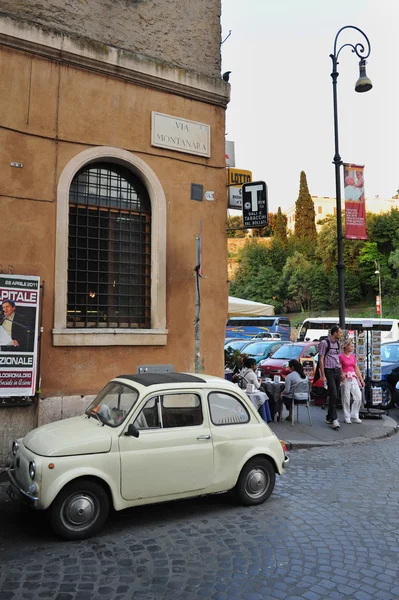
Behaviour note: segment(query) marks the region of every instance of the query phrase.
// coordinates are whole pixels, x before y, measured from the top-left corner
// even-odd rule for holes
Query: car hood
[[[281,367],[284,363],[288,362],[289,359],[277,359],[269,358],[260,363],[262,367]]]
[[[43,456],[68,456],[86,454],[110,452],[112,437],[112,430],[107,426],[103,426],[94,418],[89,419],[85,416],[79,416],[51,423],[40,427],[32,431],[25,436],[23,440],[25,447],[36,454]]]

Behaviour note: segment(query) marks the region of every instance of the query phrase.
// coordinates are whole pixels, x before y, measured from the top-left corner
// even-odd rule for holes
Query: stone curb
[[[384,439],[390,437],[398,432],[399,426],[393,419],[389,418],[389,420],[394,424],[387,423],[380,426],[373,432],[372,432],[366,436],[360,436],[341,440],[337,440],[328,442],[307,440],[309,441],[290,441],[284,440],[285,443],[288,450],[304,449],[308,449],[320,447],[348,445],[360,443],[364,443],[370,440]]]

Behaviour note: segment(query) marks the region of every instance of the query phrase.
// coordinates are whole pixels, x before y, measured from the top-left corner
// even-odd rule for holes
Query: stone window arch
[[[115,345],[165,345],[167,337],[165,295],[166,216],[165,197],[160,183],[152,169],[141,159],[129,152],[117,148],[103,147],[85,150],[68,162],[60,177],[57,196],[57,221],[54,324],[53,343],[58,346]]]

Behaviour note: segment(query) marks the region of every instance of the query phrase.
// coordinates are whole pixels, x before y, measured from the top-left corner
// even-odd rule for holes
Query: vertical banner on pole
[[[367,239],[366,226],[365,194],[364,187],[364,166],[345,163],[344,166],[344,187],[345,209],[346,239]]]

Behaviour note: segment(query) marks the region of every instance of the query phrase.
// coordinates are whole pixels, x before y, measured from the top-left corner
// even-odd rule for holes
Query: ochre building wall
[[[195,238],[203,221],[203,272],[206,277],[201,282],[201,352],[205,372],[223,376],[223,344],[227,303],[226,204],[224,133],[225,108],[138,85],[6,47],[0,47],[0,166],[0,204],[2,215],[2,235],[0,241],[1,270],[15,273],[39,275],[44,283],[41,373],[41,397],[94,394],[112,377],[122,373],[135,372],[138,364],[172,363],[177,371],[194,371],[195,265]],[[53,347],[54,299],[57,183],[68,161],[85,149],[103,145],[123,148],[145,160],[160,180],[167,202],[166,284],[168,337],[166,346]],[[211,128],[211,155],[209,159],[151,147],[151,110],[209,124]],[[193,181],[215,192],[215,201],[190,201],[190,185]],[[12,168],[10,162],[21,162],[24,168]]]
[[[219,77],[221,65],[220,54],[220,43],[221,31],[220,24],[221,4],[220,0],[74,0],[67,2],[60,0],[0,0],[0,14],[5,14],[27,22],[39,24],[48,28],[113,46],[156,59],[163,62],[206,75]]]

